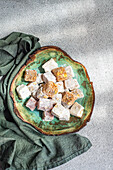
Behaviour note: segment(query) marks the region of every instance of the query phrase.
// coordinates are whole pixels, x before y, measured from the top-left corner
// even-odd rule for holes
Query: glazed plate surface
[[[93,85],[89,78],[88,74],[85,67],[80,63],[76,61],[75,61],[65,52],[59,48],[54,46],[46,46],[48,47],[43,47],[38,50],[32,55],[29,58],[29,59],[25,65],[23,66],[15,77],[11,85],[10,93],[14,103],[14,111],[17,116],[25,122],[30,124],[36,128],[38,130],[43,133],[47,135],[58,135],[70,133],[75,132],[79,130],[85,126],[90,119],[93,110],[94,102],[94,92]],[[59,67],[64,66],[62,67],[70,65],[72,68],[74,72],[75,77],[80,85],[80,88],[84,94],[84,98],[83,98],[76,100],[76,101],[84,107],[84,110],[82,119],[71,116],[69,121],[61,121],[59,120],[55,117],[53,121],[47,122],[42,120],[42,111],[40,111],[36,109],[34,111],[30,111],[25,105],[25,104],[28,99],[22,100],[19,98],[16,92],[16,87],[19,85],[23,84],[27,85],[28,83],[29,82],[25,82],[23,77],[25,69],[32,69],[37,71],[37,73],[44,73],[44,69],[43,71],[42,66],[47,60],[51,59],[52,57],[57,62]]]

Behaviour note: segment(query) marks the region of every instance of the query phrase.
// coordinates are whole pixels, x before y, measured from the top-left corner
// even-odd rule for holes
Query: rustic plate
[[[31,58],[27,61],[26,65],[23,66],[15,77],[11,85],[10,93],[13,99],[14,105],[14,111],[17,116],[25,122],[30,124],[36,128],[36,129],[45,134],[50,135],[58,135],[65,134],[78,131],[79,130],[86,125],[87,121],[89,121],[91,116],[94,104],[94,91],[92,83],[89,78],[88,74],[85,67],[80,63],[76,61],[75,61],[65,52],[59,48],[54,46],[46,46],[48,47],[43,47],[38,50],[32,55],[28,58]],[[85,109],[84,110],[82,119],[77,118],[73,116],[71,116],[70,121],[66,122],[67,121],[60,121],[56,118],[54,118],[54,120],[50,122],[46,122],[42,120],[42,112],[35,109],[34,111],[30,111],[29,109],[25,107],[25,103],[27,99],[25,100],[21,100],[19,99],[15,89],[18,85],[22,84],[26,84],[28,83],[24,81],[23,76],[25,69],[34,69],[39,73],[43,73],[44,71],[42,68],[42,66],[46,61],[50,59],[50,58],[54,58],[56,62],[57,62],[59,67],[62,66],[66,66],[70,65],[73,69],[75,76],[75,77],[78,81],[80,85],[80,89],[82,90],[84,94],[84,98],[78,99],[77,102],[81,104]]]

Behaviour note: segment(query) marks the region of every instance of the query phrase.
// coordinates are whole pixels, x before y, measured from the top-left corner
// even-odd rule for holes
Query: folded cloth
[[[35,51],[36,49],[40,48],[39,39],[31,35],[26,34],[22,33],[14,32],[6,37],[0,40],[0,75],[3,77],[0,83],[0,161],[2,161],[4,169],[11,170],[46,170],[60,165],[81,154],[88,150],[91,146],[91,142],[87,138],[83,137],[76,133],[66,135],[56,136],[47,136],[42,134],[33,127],[19,119],[16,115],[13,110],[13,103],[12,99],[9,94],[10,86],[12,81],[14,77],[21,67],[27,60],[29,55]]]

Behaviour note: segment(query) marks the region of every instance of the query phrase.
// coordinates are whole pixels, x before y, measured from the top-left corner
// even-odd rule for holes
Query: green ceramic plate
[[[87,121],[89,121],[91,116],[94,104],[94,91],[92,83],[91,83],[87,72],[85,67],[80,63],[76,61],[75,61],[65,52],[59,48],[58,47],[50,46],[46,46],[48,47],[43,47],[38,50],[32,55],[30,57],[26,65],[23,66],[15,77],[13,81],[11,86],[10,93],[13,99],[14,103],[14,111],[17,116],[25,122],[30,124],[36,128],[36,129],[45,134],[50,135],[59,135],[78,131],[79,130],[86,125]],[[78,81],[80,85],[80,89],[82,90],[84,94],[84,98],[78,99],[77,102],[81,104],[85,109],[84,110],[82,119],[77,118],[73,116],[71,116],[70,121],[60,121],[56,118],[52,121],[51,122],[47,122],[42,120],[42,112],[35,109],[34,111],[30,111],[29,109],[25,107],[26,100],[20,100],[15,90],[18,85],[22,84],[26,84],[28,83],[24,81],[23,76],[25,69],[34,69],[39,73],[43,73],[44,71],[42,68],[42,66],[46,61],[50,59],[50,58],[54,58],[56,62],[57,62],[59,67],[62,66],[66,66],[70,65],[73,69],[75,76],[75,77]]]

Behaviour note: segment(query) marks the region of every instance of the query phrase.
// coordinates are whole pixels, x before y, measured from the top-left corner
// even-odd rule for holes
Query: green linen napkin
[[[42,134],[33,127],[19,119],[16,115],[13,110],[13,102],[9,94],[10,85],[14,77],[21,67],[27,60],[29,55],[34,52],[38,48],[40,48],[39,39],[31,35],[29,35],[22,33],[14,32],[6,37],[0,40],[0,75],[3,77],[0,83],[0,160],[3,163],[4,169],[11,170],[46,170],[60,165],[83,153],[88,150],[91,146],[91,142],[87,138],[83,137],[76,133],[66,135],[58,136],[47,136]]]

